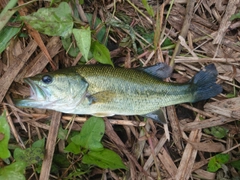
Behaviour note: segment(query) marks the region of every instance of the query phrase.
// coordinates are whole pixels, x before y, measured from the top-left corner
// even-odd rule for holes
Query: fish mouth
[[[45,106],[46,104],[47,99],[47,95],[48,93],[41,87],[34,82],[34,80],[29,79],[31,78],[26,78],[25,77],[24,82],[28,84],[30,88],[30,96],[28,98],[24,99],[15,99],[14,102],[16,106],[21,107],[33,107],[40,108]]]
[[[25,78],[24,81],[26,83],[30,86],[30,97],[27,98],[30,100],[41,101],[46,100],[46,93],[43,88],[42,88],[38,85],[32,80],[29,78]]]

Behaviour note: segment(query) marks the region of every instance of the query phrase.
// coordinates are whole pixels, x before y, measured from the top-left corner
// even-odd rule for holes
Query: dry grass
[[[165,62],[173,66],[175,70],[170,81],[185,82],[204,66],[211,63],[215,64],[219,72],[218,81],[224,89],[223,93],[212,99],[204,102],[200,102],[193,105],[185,104],[165,108],[169,123],[164,126],[153,123],[150,119],[146,122],[139,122],[136,117],[130,117],[120,116],[105,118],[106,128],[106,135],[104,139],[105,146],[112,149],[120,155],[128,167],[128,171],[105,171],[94,167],[92,172],[84,175],[81,179],[98,179],[98,174],[103,179],[219,179],[219,176],[226,179],[230,179],[239,175],[237,170],[227,165],[225,175],[222,170],[215,173],[206,172],[208,160],[217,153],[229,153],[232,160],[239,159],[240,143],[239,135],[240,103],[239,93],[240,83],[240,72],[239,21],[229,21],[230,16],[239,11],[239,0],[224,1],[226,0],[206,0],[192,1],[176,0],[171,7],[170,0],[158,5],[155,1],[148,1],[157,15],[152,18],[146,11],[141,2],[136,0],[132,1],[125,1],[86,1],[80,9],[84,12],[93,13],[94,18],[99,17],[103,22],[107,22],[109,29],[109,38],[118,45],[124,38],[130,41],[110,52],[115,64],[127,68],[152,65],[158,62]],[[56,141],[59,124],[70,130],[80,130],[83,123],[87,118],[83,116],[62,115],[56,112],[34,109],[17,109],[12,102],[12,97],[29,95],[29,90],[22,82],[22,77],[31,76],[49,69],[74,65],[79,61],[80,57],[74,58],[69,57],[63,49],[59,38],[41,35],[26,24],[22,31],[27,30],[29,38],[19,38],[13,39],[8,49],[2,54],[0,64],[0,110],[7,110],[9,123],[17,144],[23,147],[30,145],[23,143],[23,138],[29,140],[47,137],[46,154],[40,176],[35,173],[34,167],[26,173],[33,179],[48,179],[54,150],[62,152],[66,142]],[[204,128],[219,126],[229,129],[226,138],[219,139],[205,133]],[[161,48],[161,44],[167,37],[174,42],[175,46]],[[153,41],[149,43],[146,39],[151,32],[155,32]],[[122,130],[121,136],[116,133],[116,126]],[[50,175],[51,179],[58,179],[65,178]],[[234,94],[235,98],[227,98],[227,94]],[[134,31],[135,41],[129,37]],[[70,167],[68,172],[62,175],[66,175],[74,169]],[[114,25],[113,20],[118,21],[119,25]],[[51,125],[45,124],[51,118]],[[19,14],[24,15],[27,11],[23,11]],[[34,10],[26,7],[29,12]]]

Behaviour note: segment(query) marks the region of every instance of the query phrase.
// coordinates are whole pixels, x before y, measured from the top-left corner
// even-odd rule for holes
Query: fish
[[[161,108],[182,103],[191,103],[211,98],[221,93],[222,89],[221,85],[216,83],[218,72],[214,64],[207,65],[201,70],[189,81],[182,84],[162,81],[165,78],[171,75],[172,69],[164,63],[160,63],[146,68],[128,68],[114,67],[106,65],[82,65],[58,70],[50,72],[39,74],[35,76],[23,79],[30,87],[31,95],[27,98],[14,100],[15,105],[19,107],[47,109],[53,110],[65,113],[97,116],[102,117],[117,115],[138,115],[150,118],[161,123],[167,123]]]

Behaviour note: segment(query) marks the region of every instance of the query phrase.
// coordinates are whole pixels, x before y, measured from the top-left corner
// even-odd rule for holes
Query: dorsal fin
[[[156,77],[162,79],[166,79],[164,78],[170,77],[170,74],[171,76],[173,70],[172,67],[169,66],[165,63],[158,63],[152,66],[140,68],[139,69],[143,71]]]

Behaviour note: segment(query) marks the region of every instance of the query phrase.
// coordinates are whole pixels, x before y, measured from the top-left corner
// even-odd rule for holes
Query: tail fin
[[[211,64],[205,67],[205,68],[195,75],[191,81],[191,82],[195,87],[196,89],[194,93],[194,101],[192,102],[195,102],[211,98],[217,95],[222,92],[222,88],[220,85],[216,84],[216,81],[218,73],[214,64]]]

